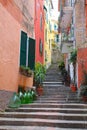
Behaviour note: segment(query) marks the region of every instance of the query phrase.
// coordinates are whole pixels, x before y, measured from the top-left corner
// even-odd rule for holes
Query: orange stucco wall
[[[32,18],[31,22],[33,23],[31,27],[26,17],[30,16],[29,15],[29,12],[26,12],[27,6],[28,4],[25,2],[19,1],[22,3],[22,7],[24,3],[26,3],[25,8],[25,10],[26,18],[22,11],[20,7],[20,6],[17,5],[17,1],[18,0],[0,0],[0,90],[4,90],[8,91],[17,92],[18,88],[18,82],[19,76],[18,78],[19,73],[19,69],[20,53],[20,42],[21,30],[24,30],[29,36],[30,37],[34,37],[34,29],[32,29],[33,24],[34,24],[32,11],[31,9],[30,18]],[[33,7],[34,3],[33,2],[35,1],[32,1],[32,3],[31,7]],[[28,28],[28,26],[30,27],[32,28]],[[16,1],[16,3],[14,2],[15,1]],[[28,0],[27,2],[29,2]]]
[[[19,51],[20,35],[20,26],[16,20],[9,14],[2,5],[1,3],[0,5],[0,90],[15,91],[17,91],[18,85],[18,74],[19,58]]]

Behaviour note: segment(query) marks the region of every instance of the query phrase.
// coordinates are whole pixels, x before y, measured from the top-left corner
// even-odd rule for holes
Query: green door
[[[29,38],[29,46],[27,47],[29,47],[28,51],[29,49],[28,56],[28,65],[30,68],[30,69],[34,70],[35,66],[35,40],[31,38]]]
[[[21,40],[20,53],[20,65],[22,65],[26,66],[26,57],[27,43],[27,34],[25,32],[21,31]]]

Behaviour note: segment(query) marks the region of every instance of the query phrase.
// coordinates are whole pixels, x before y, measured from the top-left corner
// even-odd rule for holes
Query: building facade
[[[35,52],[36,50],[35,57],[36,57],[35,60],[37,62],[39,62],[43,64],[44,62],[44,11],[43,7],[44,1],[40,0],[35,0],[35,34],[36,44],[36,48]]]
[[[23,65],[31,67],[32,70],[32,65],[29,63],[32,62],[33,64],[33,68],[34,66],[34,60],[35,56],[32,58],[30,58],[32,54],[31,53],[30,48],[29,50],[28,45],[29,47],[34,49],[35,45],[35,40],[34,27],[34,4],[35,0],[30,1],[18,0],[0,0],[0,30],[1,28],[0,35],[0,98],[4,104],[1,104],[0,102],[0,107],[4,107],[8,101],[9,98],[13,92],[17,92],[18,90],[19,71],[20,65]],[[31,46],[34,45],[33,47]],[[32,44],[33,42],[34,44]],[[23,49],[24,47],[24,51]],[[4,93],[4,97],[3,95]]]
[[[51,65],[51,42],[52,44],[51,37],[51,13],[53,12],[51,12],[53,8],[52,0],[46,1],[48,0],[45,0],[44,3],[44,14],[45,20],[44,33],[44,64],[45,64],[47,68]]]
[[[63,24],[64,20],[63,22],[64,19],[66,20],[68,15],[66,16],[65,14],[65,19],[64,16],[63,11],[64,7],[67,7],[67,4],[69,8],[71,4],[71,7],[73,7],[72,9],[72,13],[70,25],[69,29],[68,34],[70,33],[71,33],[73,37],[72,38],[73,46],[71,47],[77,50],[77,57],[75,69],[76,70],[75,73],[74,78],[76,81],[77,87],[80,87],[81,84],[84,76],[84,70],[86,73],[87,69],[87,37],[86,39],[87,35],[87,0],[64,0],[63,2],[62,0],[62,4],[63,6],[61,8],[62,8],[61,12],[60,23],[61,23],[60,25],[61,31],[62,33],[62,29],[63,29],[64,36],[66,31],[67,31],[67,28],[66,28],[62,28],[61,24],[62,25],[65,25]],[[69,52],[69,50],[67,53],[68,56]],[[61,6],[61,1],[59,1],[60,3]],[[65,31],[64,33],[64,29],[65,29]],[[59,7],[60,9],[60,5]],[[70,35],[66,35],[68,36]]]

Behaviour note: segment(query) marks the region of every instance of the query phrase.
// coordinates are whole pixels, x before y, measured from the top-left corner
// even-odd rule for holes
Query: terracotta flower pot
[[[19,74],[19,80],[18,85],[24,88],[25,90],[27,86],[27,88],[32,88],[33,86],[33,76],[29,77],[25,76],[21,74]]]
[[[70,84],[70,89],[71,87],[72,92],[76,92],[76,90],[77,90],[75,85],[74,84]]]
[[[31,77],[26,77],[26,81],[25,86],[31,88],[33,87],[33,76]]]
[[[21,74],[19,74],[19,78],[18,85],[24,88],[25,88],[26,78],[27,77]]]
[[[37,93],[39,96],[43,95],[43,87],[42,86],[38,86],[36,89]]]

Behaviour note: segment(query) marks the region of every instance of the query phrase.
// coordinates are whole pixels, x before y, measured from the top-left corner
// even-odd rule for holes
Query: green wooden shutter
[[[35,40],[31,38],[29,38],[29,42],[28,55],[28,65],[30,68],[30,69],[34,70],[35,66]]]
[[[21,41],[20,54],[20,65],[22,65],[26,66],[26,57],[27,43],[27,34],[25,32],[21,31]]]

